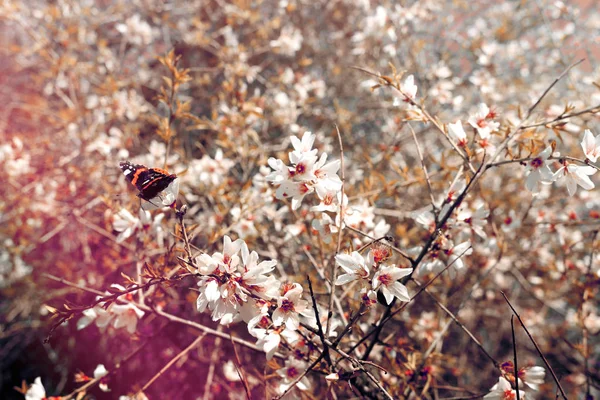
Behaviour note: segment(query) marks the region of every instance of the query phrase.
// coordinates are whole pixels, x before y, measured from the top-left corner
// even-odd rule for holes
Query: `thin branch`
[[[191,253],[190,244],[185,225],[184,221],[184,217],[187,211],[187,206],[184,204],[176,214],[180,224],[184,240],[186,253],[188,257],[188,263],[195,267],[195,263]]]
[[[436,227],[430,235],[428,240],[423,247],[416,259],[412,261],[413,272],[402,280],[406,283],[412,276],[421,262],[423,260],[440,233],[440,230],[451,216],[454,211],[462,202],[473,185],[483,174],[482,168],[485,162],[485,158],[476,171],[472,179],[467,184],[464,189],[447,211],[436,223]],[[362,358],[365,360],[373,349],[385,322],[389,319],[392,307],[395,306],[396,298],[389,304],[384,314],[380,321],[375,328],[374,337]]]
[[[599,171],[600,171],[600,167],[597,166],[588,160],[583,160],[578,158],[567,156],[560,156],[556,157],[551,155],[548,159],[561,161],[566,160],[579,163],[579,164],[592,167]],[[487,169],[498,166],[515,163],[523,163],[531,161],[539,157],[531,156],[533,157],[528,157],[519,159],[505,160],[493,163],[488,164],[485,168]]]
[[[517,349],[515,333],[514,326],[514,316],[511,315],[511,327],[513,346],[514,365],[516,394],[517,400],[520,400],[519,383],[518,374],[519,368],[518,370],[517,355]]]
[[[456,324],[464,331],[479,348],[488,358],[493,363],[496,368],[499,368],[500,364],[491,356],[483,346],[479,340],[465,327],[451,311],[438,300],[436,296],[426,289],[425,291],[448,316],[453,319]]]
[[[385,239],[389,242],[391,240],[388,240],[389,236],[384,236],[379,238],[375,238],[360,230],[351,226],[347,225],[346,228],[367,238],[371,240],[371,242],[364,245],[357,251],[360,252],[366,248],[377,242]],[[395,246],[391,243],[386,243],[386,244],[404,258],[411,262],[412,265],[414,262],[413,258],[411,257],[404,251]]]
[[[505,150],[515,137],[516,135],[521,129],[535,108],[539,105],[542,100],[546,95],[554,86],[557,82],[561,80],[572,68],[584,61],[584,59],[582,59],[572,64],[557,77],[546,89],[533,105],[529,108],[527,113],[525,117],[520,121],[517,127],[513,130],[512,134],[509,134],[504,140],[497,148],[495,153],[490,159],[489,164],[493,164],[500,154]]]
[[[511,309],[519,321],[524,330],[531,341],[550,372],[563,398],[567,400],[567,397],[555,373],[546,358],[528,330],[524,324],[520,316],[512,305],[507,297],[502,290],[501,293]]]
[[[388,400],[393,400],[393,397],[385,389],[381,384],[369,371],[365,369],[363,363],[367,362],[358,360],[348,354],[337,348],[332,349],[348,360],[356,367],[362,371],[377,387],[384,395]]]
[[[585,57],[572,64],[563,71],[542,94],[538,99],[528,110],[525,120],[527,120],[533,111],[554,86],[568,73],[571,69],[585,61]]]
[[[341,248],[342,234],[344,223],[344,186],[345,182],[344,163],[344,154],[342,138],[338,126],[335,125],[340,148],[341,170],[341,177],[342,183],[341,190],[340,207],[339,211],[340,219],[338,230],[338,235],[335,255],[339,254]],[[337,273],[338,269],[334,258],[332,265],[330,297],[329,299],[328,316],[326,325],[325,336],[328,337],[331,329],[331,323],[333,315],[333,309],[335,297],[335,289],[336,287],[335,282],[337,278]],[[331,365],[331,359],[327,360]],[[330,356],[327,352],[326,357]]]
[[[576,112],[569,114],[563,114],[558,116],[552,120],[533,124],[520,127],[522,129],[528,129],[541,126],[548,127],[552,124],[556,122],[575,117],[589,113],[595,114],[600,111],[600,104],[592,107]]]
[[[417,108],[426,117],[427,121],[431,122],[435,127],[444,137],[456,152],[464,161],[469,167],[472,173],[475,173],[475,169],[469,159],[450,138],[444,129],[437,120],[432,117],[424,107],[424,106],[416,102],[404,93],[398,83],[393,82],[389,77],[376,73],[360,67],[352,66],[351,68],[365,73],[379,79],[382,85],[391,87],[400,93],[407,99],[408,103]]]
[[[304,371],[300,374],[298,376],[285,390],[283,393],[273,398],[273,400],[279,400],[285,396],[290,391],[299,383],[301,379],[305,377],[308,373],[310,371],[321,361],[324,356],[324,355],[323,351],[320,356]]]
[[[427,185],[433,210],[436,211],[435,201],[432,188],[430,179],[427,168],[425,164],[422,152],[414,130],[409,122],[408,126],[412,134],[416,147],[417,151],[421,164],[426,180]],[[437,211],[436,214],[437,216]]]
[[[221,338],[217,337],[214,342],[213,349],[211,353],[209,369],[205,382],[203,400],[209,400],[211,393],[211,387],[214,379],[215,367],[217,363],[218,359],[218,353],[220,349]],[[222,329],[222,325],[218,325],[218,331],[220,332]]]
[[[325,342],[326,337],[323,331],[323,328],[320,319],[317,303],[315,298],[311,280],[307,274],[307,279],[310,293],[312,301],[319,336],[323,345],[323,354],[325,359],[329,365],[332,365],[332,361],[329,353],[329,349]]]
[[[140,393],[145,391],[149,387],[177,361],[184,356],[191,350],[199,344],[206,335],[206,332],[197,337],[194,341],[178,354],[174,357],[157,373],[136,393],[134,397],[138,396]]]
[[[182,318],[159,309],[154,309],[146,305],[132,301],[128,301],[124,299],[119,299],[119,301],[132,304],[145,311],[156,314],[171,321],[186,325],[210,335],[220,337],[224,339],[231,339],[228,334],[221,332],[192,321]],[[99,295],[104,295],[105,293],[68,281],[64,279],[53,276],[49,274],[43,274],[49,278],[55,280],[63,284],[85,291]],[[264,353],[264,349],[251,342],[235,337],[231,340],[245,347],[256,351],[260,353]],[[279,353],[275,353],[274,356],[281,359],[285,359],[286,357]]]
[[[242,372],[242,367],[240,359],[238,353],[237,348],[235,345],[232,334],[230,332],[230,337],[232,346],[233,348],[236,361],[236,372],[237,372],[244,387],[246,394],[247,400],[251,400],[251,395],[249,385],[247,380],[245,376]]]

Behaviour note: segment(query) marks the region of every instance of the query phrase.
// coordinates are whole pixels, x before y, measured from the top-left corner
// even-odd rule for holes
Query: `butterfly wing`
[[[140,192],[138,196],[145,200],[149,200],[154,198],[161,192],[167,188],[172,181],[176,179],[176,174],[170,174],[162,169],[152,168],[139,175],[138,180],[139,188]]]
[[[147,168],[146,166],[139,164],[133,164],[127,160],[120,163],[120,167],[126,177],[139,191],[138,197],[148,201],[154,198],[162,191],[166,189],[173,180],[175,180],[177,176],[159,168]]]

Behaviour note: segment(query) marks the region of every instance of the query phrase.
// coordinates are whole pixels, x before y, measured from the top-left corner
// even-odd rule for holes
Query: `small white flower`
[[[592,190],[595,186],[589,177],[590,176],[596,173],[596,168],[589,166],[582,166],[570,163],[565,161],[563,166],[554,174],[554,179],[557,180],[564,177],[566,179],[567,189],[570,196],[572,196],[576,193],[577,185],[581,186],[584,190]]]
[[[134,232],[142,226],[141,221],[137,218],[132,215],[127,209],[121,209],[113,218],[113,229],[118,232],[120,232],[116,239],[116,242],[119,243],[123,242],[124,240],[133,235]]]
[[[492,132],[497,130],[500,124],[496,122],[491,120],[490,114],[490,110],[485,103],[481,103],[478,108],[477,112],[468,119],[468,123],[474,128],[475,128],[482,140],[489,139],[491,132]]]
[[[283,289],[284,293],[278,300],[278,308],[273,313],[272,318],[274,326],[280,326],[285,324],[286,328],[290,330],[297,330],[299,326],[299,313],[304,312],[308,307],[308,302],[301,298],[303,291],[301,286],[296,283],[289,285],[284,285]]]
[[[550,169],[548,165],[548,159],[552,154],[552,150],[551,146],[549,146],[536,157],[529,162],[527,171],[526,172],[527,179],[526,180],[526,188],[535,195],[540,192],[539,183],[548,184],[552,183],[555,179],[555,177]]]
[[[461,122],[459,119],[455,124],[449,123],[448,126],[448,133],[450,137],[458,146],[465,147],[467,144],[467,137]]]
[[[401,85],[400,88],[405,97],[405,101],[409,102],[410,100],[414,100],[418,89],[414,82],[414,77],[411,73],[404,81]]]
[[[394,265],[388,267],[384,266],[381,266],[373,278],[373,290],[379,289],[384,296],[387,304],[391,304],[393,297],[397,297],[399,300],[407,302],[410,301],[410,296],[406,287],[397,280],[401,278],[410,275],[414,269],[410,268],[399,268]]]
[[[356,251],[355,251],[350,254],[339,254],[335,257],[337,264],[347,273],[338,276],[335,285],[342,285],[358,279],[366,279],[369,275],[369,269],[363,256]],[[369,265],[373,265],[371,252],[369,252]]]
[[[504,377],[500,377],[498,383],[493,386],[490,392],[482,399],[487,400],[516,400],[516,392],[511,385]],[[521,399],[525,399],[525,392],[519,390],[519,394]]]
[[[179,193],[179,179],[177,178],[169,184],[167,188],[154,198],[147,201],[142,201],[142,209],[147,211],[165,207],[174,208],[176,207],[177,198]]]
[[[467,241],[457,245],[450,249],[445,251],[445,252],[448,257],[448,264],[454,267],[451,271],[458,271],[464,268],[464,263],[461,258],[463,256],[472,254],[473,251],[471,247],[471,242]]]
[[[507,216],[503,218],[501,227],[504,232],[509,232],[519,228],[521,225],[521,221],[517,216],[514,210],[510,210]]]
[[[103,364],[99,364],[94,371],[93,375],[95,379],[99,379],[107,375],[109,373],[108,372]],[[99,387],[103,392],[109,392],[110,390],[105,380],[100,380]]]
[[[528,386],[532,389],[537,391],[540,385],[544,383],[545,373],[545,369],[540,366],[533,366],[524,368],[519,371],[519,378]]]
[[[600,155],[600,134],[594,138],[592,132],[587,128],[584,133],[584,137],[581,143],[582,148],[587,159],[595,163]]]
[[[116,330],[125,327],[127,331],[131,334],[135,333],[138,321],[138,320],[142,318],[144,314],[144,312],[131,303],[125,304],[114,304],[111,306],[109,311],[115,314],[114,326]]]
[[[29,388],[25,394],[25,400],[42,400],[46,399],[46,393],[40,377],[37,377],[34,382]]]
[[[94,371],[93,375],[94,377],[94,379],[98,379],[107,375],[108,373],[108,372],[103,364],[99,364]]]
[[[285,361],[285,366],[277,371],[277,374],[282,378],[282,382],[279,387],[280,393],[285,392],[291,383],[295,381],[306,369],[307,365],[305,362],[291,358]],[[296,385],[298,389],[303,391],[309,389],[311,386],[307,376],[305,374]]]
[[[127,19],[125,23],[120,23],[116,25],[116,30],[123,34],[125,40],[137,46],[148,45],[153,41],[153,34],[151,26],[147,22],[142,20],[139,14],[136,14]]]
[[[307,154],[313,157],[317,156],[318,150],[316,149],[312,149],[314,142],[316,138],[316,135],[309,131],[306,131],[300,140],[298,137],[292,135],[290,138],[294,151],[289,154],[290,160],[295,157],[300,158],[302,154],[309,153]]]

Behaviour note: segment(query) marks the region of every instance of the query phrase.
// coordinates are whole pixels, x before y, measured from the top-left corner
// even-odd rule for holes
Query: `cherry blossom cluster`
[[[336,255],[336,263],[344,270],[344,274],[339,275],[335,283],[337,285],[343,285],[358,280],[360,289],[359,293],[364,304],[368,306],[373,305],[376,301],[377,296],[375,292],[379,291],[385,299],[386,304],[390,304],[395,297],[402,301],[406,302],[410,301],[410,296],[407,288],[398,280],[409,275],[413,272],[413,268],[401,268],[394,265],[386,265],[382,263],[391,256],[391,251],[387,246],[383,245],[376,245],[374,249],[369,251],[366,257],[355,251],[350,254],[340,254]]]
[[[295,151],[289,152],[290,167],[281,160],[271,157],[268,162],[273,172],[267,176],[266,180],[273,183],[277,186],[276,195],[277,199],[284,199],[291,198],[292,209],[295,210],[299,208],[305,196],[315,191],[321,201],[328,198],[330,202],[342,188],[342,182],[337,173],[340,167],[340,159],[327,163],[328,155],[324,153],[318,156],[318,150],[312,148],[315,140],[315,135],[307,131],[303,135],[301,140],[294,136],[290,137]]]
[[[196,304],[198,312],[211,311],[212,319],[224,325],[240,321],[245,322],[251,335],[257,338],[257,345],[265,351],[267,359],[271,359],[284,340],[298,354],[307,350],[298,332],[301,316],[309,325],[314,326],[314,314],[308,305],[308,301],[303,299],[303,287],[297,283],[288,283],[282,284],[271,274],[277,262],[275,260],[259,261],[259,255],[254,251],[250,252],[245,242],[239,238],[233,242],[229,236],[224,236],[223,251],[211,254],[202,254],[195,259],[194,267],[187,268],[200,276],[198,283],[200,293]],[[283,377],[278,389],[283,393],[297,375],[306,369],[306,363],[292,356],[286,362],[284,367],[277,372]],[[305,390],[311,385],[308,379],[304,377],[298,389]]]
[[[564,182],[571,197],[575,194],[578,186],[586,190],[593,190],[595,186],[590,177],[598,171],[597,167],[589,165],[583,165],[577,162],[571,160],[567,157],[561,158],[558,152],[554,153],[552,147],[548,146],[546,149],[534,157],[528,162],[526,174],[526,186],[528,190],[535,194],[540,193],[540,184],[548,185],[558,181]],[[586,129],[581,144],[585,157],[585,163],[595,163],[600,153],[600,135],[595,137],[589,129]],[[551,169],[551,160],[559,160],[560,167],[553,173]]]
[[[86,309],[82,312],[83,316],[77,321],[77,329],[83,329],[94,323],[99,329],[105,329],[111,325],[114,329],[126,328],[124,329],[132,335],[136,332],[138,321],[144,316],[145,312],[138,308],[133,302],[133,295],[129,293],[117,298],[117,302],[111,302],[107,307],[103,302],[95,307]],[[112,287],[119,291],[125,291],[125,287],[113,283]]]

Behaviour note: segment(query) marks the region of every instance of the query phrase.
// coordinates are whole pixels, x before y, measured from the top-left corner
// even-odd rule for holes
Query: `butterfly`
[[[165,170],[158,168],[149,168],[140,164],[133,164],[128,161],[124,161],[119,164],[125,176],[138,190],[139,192],[137,196],[149,202],[156,197],[172,183],[178,176],[174,174],[170,174]]]

